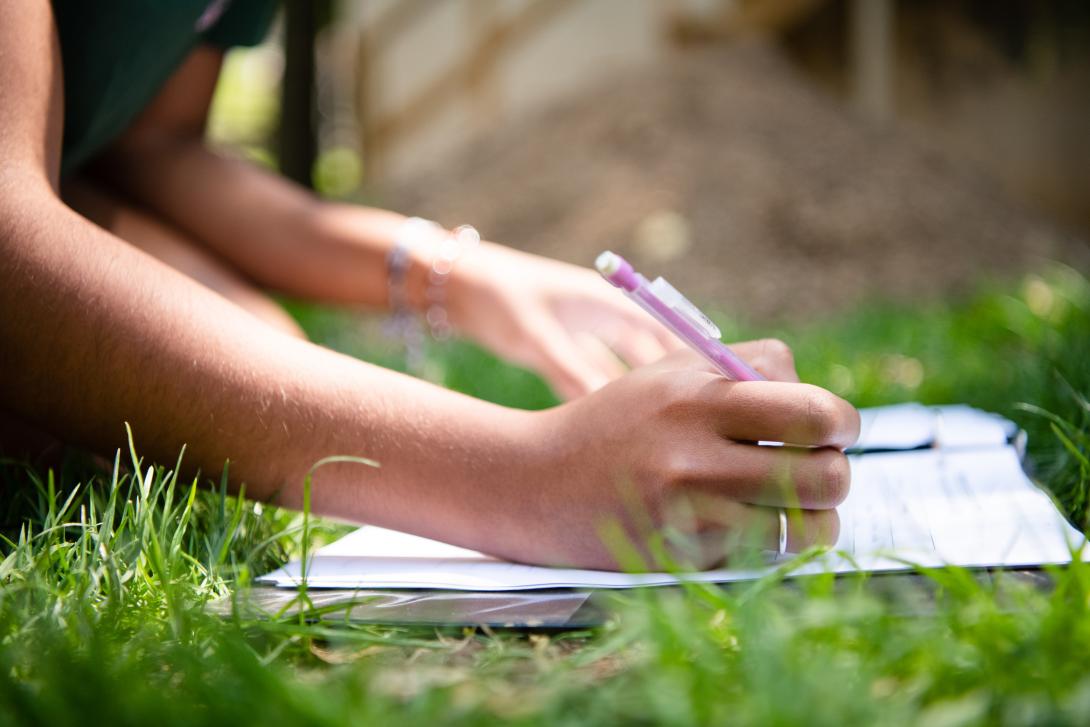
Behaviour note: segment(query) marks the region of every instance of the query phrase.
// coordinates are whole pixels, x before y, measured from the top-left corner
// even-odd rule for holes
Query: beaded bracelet
[[[460,226],[440,239],[444,232],[436,222],[413,216],[405,220],[394,235],[394,243],[387,256],[388,296],[391,312],[390,328],[392,332],[405,341],[408,369],[418,373],[423,371],[425,362],[423,335],[411,306],[408,291],[407,278],[414,253],[426,245],[433,246],[428,274],[428,286],[425,292],[425,308],[424,319],[433,338],[441,341],[450,338],[452,329],[446,307],[446,285],[456,262],[464,254],[479,244],[480,236],[474,228],[468,225]]]
[[[442,228],[435,222],[417,217],[412,217],[405,220],[395,232],[393,244],[386,257],[388,298],[391,314],[387,327],[388,334],[401,339],[404,343],[406,351],[406,365],[408,370],[419,375],[423,374],[425,361],[423,332],[417,321],[411,306],[408,292],[407,279],[414,251],[426,244],[431,244],[442,232]]]
[[[452,330],[446,306],[446,285],[456,263],[461,256],[475,248],[480,243],[480,236],[476,229],[469,225],[463,225],[454,229],[448,238],[440,243],[431,263],[426,294],[427,307],[424,318],[434,339],[441,341],[446,340],[450,337]]]
[[[443,230],[436,222],[418,217],[412,217],[405,220],[399,227],[394,236],[394,242],[386,258],[389,306],[395,317],[411,312],[407,287],[407,276],[412,260],[412,253],[423,245],[433,242]]]

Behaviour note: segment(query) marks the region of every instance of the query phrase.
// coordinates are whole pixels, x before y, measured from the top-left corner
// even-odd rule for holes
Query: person
[[[38,431],[108,455],[124,444],[128,422],[141,452],[154,461],[173,462],[184,443],[188,467],[218,474],[228,460],[231,483],[253,497],[300,508],[305,475],[324,456],[353,455],[374,459],[380,468],[342,461],[314,471],[312,506],[315,512],[415,533],[525,562],[615,568],[618,560],[601,533],[611,522],[633,537],[644,537],[668,522],[680,523],[700,541],[760,526],[774,544],[780,508],[792,508],[789,549],[836,537],[836,506],[846,494],[851,474],[842,450],[856,438],[860,421],[852,406],[826,390],[799,383],[789,349],[775,340],[738,344],[735,350],[772,381],[737,383],[720,376],[591,271],[484,242],[443,271],[442,309],[454,328],[501,356],[539,371],[567,401],[540,413],[516,410],[471,398],[313,345],[263,289],[333,303],[383,308],[389,295],[387,258],[407,223],[401,214],[323,201],[273,174],[209,149],[201,137],[225,47],[258,42],[276,8],[269,0],[103,1],[25,0],[0,4],[0,404],[8,431]],[[405,247],[404,297],[416,309],[432,304],[436,243]],[[765,439],[798,446],[756,446]]]

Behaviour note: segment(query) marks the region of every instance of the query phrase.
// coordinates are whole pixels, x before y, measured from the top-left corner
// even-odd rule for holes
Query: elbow
[[[27,232],[54,216],[60,203],[60,197],[54,184],[44,172],[22,168],[16,165],[0,163],[0,252],[0,257],[10,260],[11,246],[25,237]]]
[[[34,202],[59,200],[58,182],[42,169],[16,162],[0,162],[0,218],[6,222],[18,214],[19,210]]]

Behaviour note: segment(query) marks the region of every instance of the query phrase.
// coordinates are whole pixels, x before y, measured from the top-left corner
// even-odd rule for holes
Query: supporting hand
[[[574,398],[594,391],[632,368],[646,365],[683,346],[671,333],[590,270],[495,245],[485,244],[460,260],[452,278],[449,300],[450,316],[456,327],[498,355],[539,372],[563,398]]]

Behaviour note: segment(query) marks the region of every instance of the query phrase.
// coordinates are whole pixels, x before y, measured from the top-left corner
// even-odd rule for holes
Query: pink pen
[[[595,265],[604,278],[618,288],[690,346],[706,358],[727,377],[739,381],[762,381],[766,379],[749,366],[720,341],[720,330],[709,318],[664,279],[660,276],[651,282],[637,272],[623,257],[606,250],[598,256]]]

